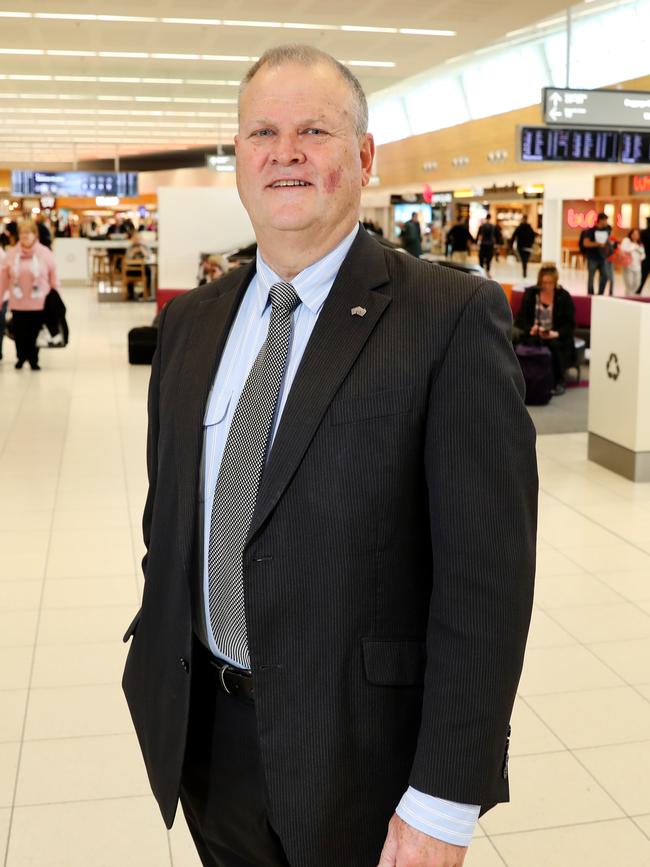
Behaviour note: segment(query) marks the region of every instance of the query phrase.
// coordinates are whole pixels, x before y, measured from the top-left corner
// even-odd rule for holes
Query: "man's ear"
[[[362,187],[368,185],[372,170],[375,153],[375,144],[372,134],[368,133],[361,137],[360,147],[360,151],[362,175]]]

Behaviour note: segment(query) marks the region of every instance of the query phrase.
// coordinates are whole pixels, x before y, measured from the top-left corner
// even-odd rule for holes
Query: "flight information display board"
[[[650,133],[646,132],[623,132],[621,135],[621,151],[620,158],[622,163],[631,164],[635,164],[650,163]]]
[[[529,162],[618,162],[620,134],[616,131],[592,129],[563,129],[543,127],[522,127],[521,132],[521,161]]]
[[[36,196],[49,195],[69,197],[87,197],[94,198],[101,196],[133,197],[138,195],[138,172],[60,172],[38,171],[12,171],[12,195],[21,196]]]

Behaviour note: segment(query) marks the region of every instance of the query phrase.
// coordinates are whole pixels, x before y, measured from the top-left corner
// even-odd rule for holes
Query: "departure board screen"
[[[623,132],[621,135],[621,162],[628,164],[635,164],[650,163],[650,133],[646,132]]]
[[[18,196],[48,195],[74,197],[123,196],[138,196],[138,176],[136,172],[71,172],[25,171],[12,171],[12,194]]]
[[[619,162],[619,143],[620,135],[617,131],[589,129],[564,129],[541,127],[522,127],[521,132],[521,159],[525,162]]]

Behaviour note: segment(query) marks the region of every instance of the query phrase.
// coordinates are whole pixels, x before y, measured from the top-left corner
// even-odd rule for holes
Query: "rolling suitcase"
[[[131,329],[128,334],[128,355],[130,364],[151,364],[156,347],[158,328],[151,326],[144,326]]]
[[[551,351],[546,347],[520,344],[516,346],[515,351],[519,361],[526,385],[525,398],[525,404],[539,406],[548,404],[551,398],[554,385]]]

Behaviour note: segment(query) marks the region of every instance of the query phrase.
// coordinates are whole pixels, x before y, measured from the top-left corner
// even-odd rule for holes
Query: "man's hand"
[[[389,824],[387,837],[381,855],[378,867],[462,867],[467,853],[467,847],[462,847],[447,843],[430,836],[412,827],[400,819],[397,815],[393,815]]]

